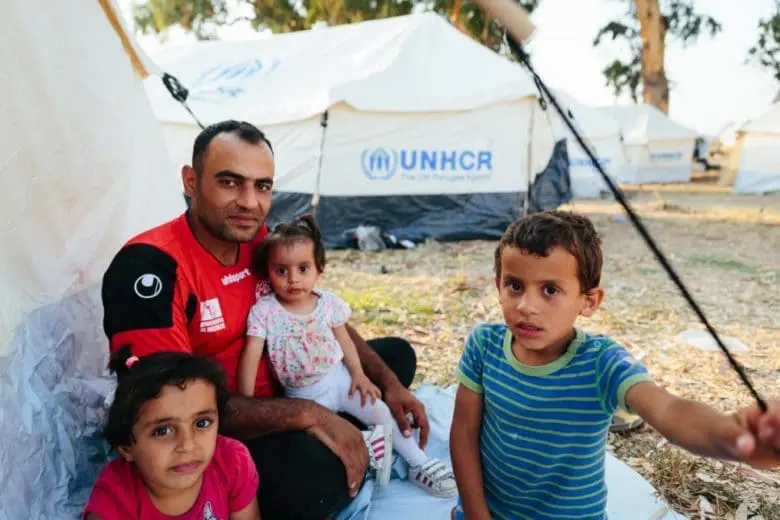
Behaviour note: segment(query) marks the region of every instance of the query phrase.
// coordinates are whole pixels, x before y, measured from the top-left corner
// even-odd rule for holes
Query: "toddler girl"
[[[385,456],[376,468],[379,486],[388,484],[392,463],[391,450],[395,450],[409,464],[409,479],[432,495],[440,497],[454,496],[457,492],[453,472],[444,463],[425,454],[414,439],[402,436],[388,407],[381,399],[381,392],[364,373],[356,349],[345,326],[350,314],[348,305],[332,293],[314,288],[325,267],[325,251],[319,230],[313,218],[307,215],[277,226],[258,247],[252,264],[257,275],[270,283],[273,292],[258,299],[248,316],[248,340],[241,361],[238,377],[239,393],[252,396],[259,361],[266,343],[271,364],[288,397],[313,400],[335,412],[346,412],[367,425],[385,429]]]
[[[117,374],[118,384],[108,416],[105,438],[120,455],[105,466],[94,485],[82,517],[86,520],[159,520],[174,518],[184,520],[260,520],[256,496],[259,481],[256,469],[247,449],[240,442],[218,435],[217,430],[228,396],[220,368],[207,359],[180,352],[162,352],[138,359],[126,345],[114,354],[108,368]]]

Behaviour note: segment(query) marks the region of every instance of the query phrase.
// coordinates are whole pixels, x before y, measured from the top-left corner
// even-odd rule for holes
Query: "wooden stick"
[[[536,28],[532,22],[526,10],[511,0],[474,0],[482,9],[497,19],[514,38],[517,42],[522,43],[531,37]]]

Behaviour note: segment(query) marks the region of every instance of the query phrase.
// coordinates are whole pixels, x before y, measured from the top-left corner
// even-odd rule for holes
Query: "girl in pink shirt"
[[[435,497],[451,497],[457,494],[453,472],[448,464],[426,454],[413,437],[403,437],[387,405],[381,399],[381,391],[369,379],[363,370],[356,348],[345,326],[351,313],[348,304],[331,292],[318,289],[316,285],[325,268],[325,250],[319,228],[311,215],[305,215],[279,225],[259,244],[253,259],[253,269],[259,277],[269,282],[272,292],[260,296],[250,311],[247,322],[247,343],[241,357],[238,374],[238,391],[244,395],[253,396],[258,365],[266,349],[274,372],[288,397],[312,400],[335,412],[346,412],[374,429],[367,441],[371,468],[376,470],[378,484],[383,487],[389,483],[393,450],[408,464],[408,479]]]
[[[116,352],[108,367],[117,374],[118,383],[105,431],[106,438],[119,455],[102,470],[93,488],[83,515],[83,520],[260,520],[256,494],[259,482],[257,471],[247,449],[238,441],[217,434],[217,430],[228,396],[221,369],[208,359],[179,352],[161,352],[138,359],[127,346]]]

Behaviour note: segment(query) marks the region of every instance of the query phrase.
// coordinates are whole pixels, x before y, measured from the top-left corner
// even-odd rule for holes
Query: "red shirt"
[[[113,460],[104,467],[94,485],[83,515],[84,520],[88,514],[93,514],[104,520],[228,520],[230,514],[243,510],[255,498],[259,482],[257,471],[246,447],[238,441],[218,435],[214,457],[204,472],[201,490],[191,509],[183,515],[171,516],[161,513],[154,505],[135,465],[120,457]]]
[[[238,364],[246,340],[247,316],[258,295],[270,291],[269,285],[252,274],[250,268],[252,247],[267,236],[267,228],[263,226],[254,243],[240,243],[237,263],[229,267],[224,266],[196,240],[185,213],[176,219],[140,234],[126,243],[113,259],[103,279],[102,294],[104,310],[104,327],[112,351],[129,343],[135,355],[141,356],[165,350],[183,351],[210,358],[222,366],[226,374],[228,390],[235,393]],[[278,387],[268,361],[268,356],[264,353],[257,374],[255,396],[266,397],[277,393]]]

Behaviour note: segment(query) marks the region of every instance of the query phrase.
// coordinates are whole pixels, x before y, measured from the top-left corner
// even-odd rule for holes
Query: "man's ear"
[[[184,194],[188,197],[192,197],[195,190],[197,179],[197,174],[193,168],[188,165],[184,165],[181,171],[182,181],[184,189]]]
[[[122,458],[128,462],[133,462],[134,458],[129,448],[129,446],[118,446],[117,451]]]
[[[604,290],[599,287],[595,287],[585,294],[585,299],[582,307],[579,314],[586,317],[592,316],[598,309],[604,297]]]

